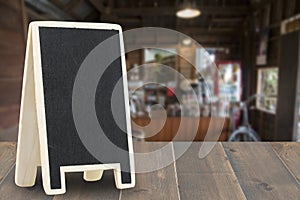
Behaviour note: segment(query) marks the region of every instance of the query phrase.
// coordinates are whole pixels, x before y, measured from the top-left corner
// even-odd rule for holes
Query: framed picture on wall
[[[256,107],[260,110],[275,114],[276,110],[277,103],[278,83],[278,67],[269,67],[265,68],[262,68],[258,69],[257,90],[257,94],[260,95],[256,102]]]
[[[268,44],[269,34],[269,30],[265,30],[261,32],[260,37],[257,53],[256,62],[257,65],[266,65],[267,63],[267,56]]]

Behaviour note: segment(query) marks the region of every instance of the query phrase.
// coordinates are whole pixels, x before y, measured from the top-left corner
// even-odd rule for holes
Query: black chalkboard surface
[[[59,194],[65,192],[65,172],[84,171],[86,181],[100,180],[103,169],[115,169],[116,184],[118,188],[126,188],[133,187],[135,182],[133,168],[132,143],[128,104],[128,95],[127,91],[124,57],[121,53],[123,47],[122,34],[120,26],[111,24],[98,24],[63,22],[37,22],[30,25],[27,49],[23,85],[21,112],[20,116],[19,140],[17,156],[16,184],[22,186],[29,186],[34,184],[33,178],[27,181],[23,177],[29,174],[36,175],[36,170],[24,172],[20,165],[38,165],[42,166],[44,188],[47,194]],[[34,162],[29,162],[24,154],[28,149],[29,142],[32,147],[31,152],[36,153],[39,158],[33,159]],[[81,77],[78,77],[84,67],[89,68],[94,67],[95,73]],[[98,80],[90,87],[85,88],[78,83],[76,79],[85,83],[94,77]],[[90,124],[90,116],[95,112],[97,123],[101,128],[102,132]],[[101,44],[113,38],[105,51],[101,50]],[[28,136],[34,139],[29,141],[25,138],[30,130],[36,135]],[[32,94],[35,98],[35,105],[29,102]],[[115,107],[117,111],[117,124],[113,111]],[[29,117],[28,110],[37,113]],[[102,58],[112,57],[111,63]],[[79,102],[81,106],[74,106],[74,102]],[[80,95],[75,95],[75,91],[81,91]],[[97,78],[97,71],[102,71]],[[117,85],[118,90],[113,93]],[[77,113],[80,117],[73,116]],[[32,145],[37,142],[40,145]],[[112,100],[117,97],[117,101]],[[35,119],[30,121],[30,117]],[[91,88],[95,87],[95,91]]]

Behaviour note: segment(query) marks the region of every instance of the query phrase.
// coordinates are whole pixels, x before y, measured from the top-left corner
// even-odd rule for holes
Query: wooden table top
[[[37,177],[36,186],[29,188],[20,188],[14,184],[14,169],[15,163],[16,143],[8,142],[0,142],[0,199],[51,199],[55,200],[68,199],[168,199],[185,199],[189,200],[194,199],[256,199],[300,199],[300,143],[291,142],[286,143],[218,143],[205,159],[199,159],[198,154],[201,143],[193,143],[186,153],[174,163],[162,169],[153,172],[136,174],[136,187],[131,189],[121,190],[116,189],[114,182],[112,171],[105,171],[102,180],[95,182],[85,182],[82,177],[82,173],[68,173],[66,176],[67,191],[65,195],[49,196],[45,195],[44,191],[41,185],[41,175],[40,170]],[[146,142],[135,142],[134,149],[150,149],[161,144]],[[146,165],[155,164],[152,162],[161,162],[158,156],[154,161],[149,161]]]

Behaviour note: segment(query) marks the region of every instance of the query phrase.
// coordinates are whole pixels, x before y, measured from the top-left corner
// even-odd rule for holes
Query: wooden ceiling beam
[[[159,36],[158,37],[159,33],[149,33],[141,31],[142,32],[135,36],[130,33],[124,33],[124,40],[126,44],[131,44],[131,43],[143,46],[143,45],[152,44],[158,44],[171,43],[174,45],[181,42],[182,40],[186,38],[187,37],[180,34],[178,35],[168,35],[163,33]],[[236,37],[228,36],[221,36],[211,35],[203,36],[199,36],[195,35],[197,36],[191,36],[192,39],[196,41],[201,45],[209,43],[218,44],[229,43],[231,44],[240,43],[240,39]]]
[[[95,10],[94,10],[88,14],[84,19],[84,21],[95,21],[93,20],[98,21],[99,13]]]
[[[241,17],[231,17],[221,18],[217,17],[219,18],[212,18],[211,21],[213,23],[239,23],[243,21],[244,21],[245,18]]]
[[[53,19],[60,20],[74,20],[74,17],[66,13],[55,5],[52,2],[43,0],[44,1],[38,0],[25,0],[26,5],[28,5],[43,13],[47,13],[49,15],[53,17]]]
[[[205,37],[193,36],[192,38],[196,40],[200,45],[207,43],[238,43],[239,41],[232,38],[228,38],[216,37],[210,36],[212,37]]]
[[[77,15],[72,12],[72,9],[77,6],[80,2],[82,0],[78,0],[72,1],[66,6],[59,0],[51,0],[52,3],[60,9],[62,10],[69,15],[73,17],[73,18],[77,20],[81,20],[81,18]]]
[[[28,17],[31,19],[36,20],[55,20],[55,17],[54,17],[47,15],[41,14],[37,12],[35,11],[37,10],[35,10],[30,7],[26,7],[25,9]]]
[[[176,27],[176,31],[177,30],[184,33],[195,34],[218,34],[231,35],[237,33],[237,32],[236,28],[214,28],[196,27],[188,27],[178,26],[180,27]]]
[[[89,0],[89,1],[91,4],[92,5],[101,13],[99,14],[103,14],[105,11],[105,7],[103,5],[103,1],[101,0]]]
[[[238,36],[240,32],[235,28],[212,28],[210,29],[202,27],[186,27],[180,26],[182,27],[171,28],[169,29],[175,30],[181,33],[183,33],[189,36],[198,35],[205,36],[209,35],[218,36],[226,36],[224,37],[230,36],[234,37]],[[142,26],[130,26],[128,22],[127,24],[126,21],[117,21],[115,22],[120,23],[123,28],[123,30],[128,30],[138,28],[142,28]]]
[[[122,15],[123,16],[140,16],[167,15],[175,15],[175,14],[177,10],[176,8],[169,6],[171,7],[129,7],[115,8],[111,7],[110,9],[112,14]],[[201,14],[204,15],[235,15],[233,16],[242,15],[248,15],[249,13],[252,9],[250,6],[200,6],[199,9],[201,10]],[[106,7],[104,6],[102,1],[96,0],[89,0],[92,5],[101,13],[105,12]]]
[[[83,0],[74,0],[70,1],[67,5],[64,6],[66,11],[70,11],[77,7],[81,2]],[[61,4],[63,5],[62,2]]]
[[[177,9],[173,7],[125,7],[121,8],[111,8],[111,13],[114,14],[122,16],[147,16],[160,15],[158,16],[165,15],[175,15]],[[240,15],[244,16],[248,15],[252,7],[248,6],[200,6],[201,14],[204,15],[233,15],[235,16]]]

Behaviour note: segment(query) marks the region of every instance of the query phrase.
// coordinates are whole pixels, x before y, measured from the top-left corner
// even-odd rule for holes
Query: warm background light
[[[184,8],[184,9],[177,11],[176,15],[178,16],[176,17],[188,19],[189,18],[193,18],[199,16],[201,14],[200,10],[193,8]]]

